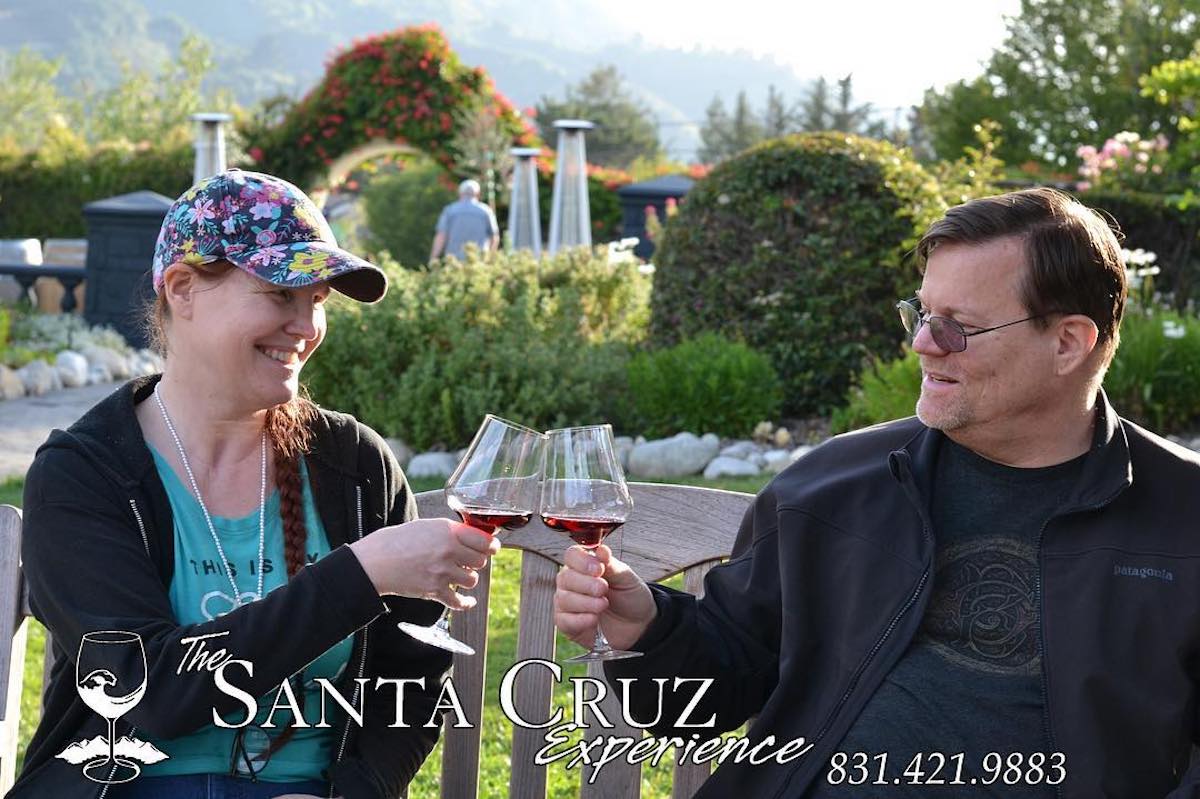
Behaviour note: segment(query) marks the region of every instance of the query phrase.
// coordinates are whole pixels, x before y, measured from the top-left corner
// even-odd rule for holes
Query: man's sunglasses
[[[950,352],[963,352],[967,345],[967,338],[1008,327],[1045,316],[1041,314],[1028,317],[992,327],[967,332],[961,323],[949,317],[926,315],[922,310],[918,298],[899,301],[896,306],[903,325],[910,338],[910,342],[916,338],[922,326],[928,325],[932,338],[940,349]]]

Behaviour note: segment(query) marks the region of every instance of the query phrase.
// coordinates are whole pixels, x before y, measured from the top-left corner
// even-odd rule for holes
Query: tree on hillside
[[[212,47],[206,40],[196,34],[188,34],[182,41],[175,59],[159,63],[157,75],[147,69],[134,69],[128,65],[123,66],[123,79],[115,87],[97,92],[88,98],[87,138],[91,141],[107,141],[124,140],[132,142],[155,141],[169,135],[189,135],[191,130],[190,115],[203,110],[231,110],[234,105],[226,90],[210,97],[201,89],[204,78],[213,68]]]
[[[981,79],[956,82],[940,92],[927,92],[921,116],[940,157],[953,157],[971,142],[967,132],[983,116],[1001,123],[1004,141],[998,155],[1009,164],[1036,158],[1061,167],[1071,164],[1078,145],[1099,143],[1125,128],[1150,136],[1170,128],[1170,112],[1139,93],[1138,78],[1163,60],[1185,57],[1200,32],[1200,0],[1160,0],[1152,4],[1122,0],[1022,0],[1020,13],[1007,20],[1007,37],[991,57]]]
[[[80,115],[79,103],[59,94],[54,83],[63,63],[62,59],[48,60],[29,48],[23,48],[14,53],[0,52],[0,144],[19,150],[33,150],[39,147],[48,129],[55,124],[69,125]]]
[[[797,113],[794,107],[788,105],[783,95],[774,85],[770,85],[763,117],[764,134],[769,138],[773,138],[784,135],[796,129]]]
[[[885,123],[872,118],[873,106],[869,103],[857,104],[854,99],[851,74],[837,81],[837,97],[831,97],[829,82],[823,77],[814,80],[804,101],[798,105],[789,105],[781,93],[770,85],[764,111],[759,115],[753,110],[744,91],[739,93],[733,112],[727,111],[719,96],[710,103],[700,133],[702,145],[698,153],[699,161],[713,163],[726,159],[763,140],[801,131],[818,131],[835,130],[880,138],[889,138],[889,132]]]
[[[732,114],[727,110],[719,96],[714,98],[706,111],[706,120],[700,131],[701,146],[698,152],[698,159],[704,163],[714,163],[732,156],[758,143],[766,137],[763,123],[753,109],[744,90],[738,94]]]
[[[651,160],[657,159],[662,153],[657,131],[657,119],[645,104],[634,96],[626,86],[616,66],[600,66],[576,85],[567,89],[565,100],[543,96],[537,106],[537,119],[542,139],[552,146],[558,137],[552,123],[558,119],[585,119],[596,123],[596,129],[587,134],[587,155],[590,162],[611,167],[626,169],[639,157]]]

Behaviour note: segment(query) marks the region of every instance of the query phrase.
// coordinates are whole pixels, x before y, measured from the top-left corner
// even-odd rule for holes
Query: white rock
[[[84,356],[77,352],[65,349],[56,356],[55,366],[62,380],[63,386],[69,388],[80,387],[87,385],[88,369],[88,361]]]
[[[710,462],[704,470],[703,474],[706,479],[714,479],[727,476],[753,476],[759,473],[758,467],[751,463],[737,458],[725,456],[718,456]]]
[[[640,477],[661,478],[678,477],[700,473],[704,468],[718,453],[719,443],[715,436],[702,440],[691,433],[681,433],[672,438],[656,440],[636,445],[630,454],[628,471]]]
[[[451,475],[458,464],[458,460],[453,454],[444,452],[427,452],[412,457],[405,471],[408,478],[447,478]]]
[[[95,346],[87,346],[81,351],[91,366],[103,365],[110,375],[110,380],[122,380],[129,378],[129,368],[125,357],[120,353],[105,347]]]
[[[62,390],[64,386],[60,373],[54,366],[50,366],[49,371],[51,382],[51,391],[57,391]]]
[[[629,457],[635,445],[633,437],[623,436],[618,436],[614,438],[614,444],[615,452],[621,465],[623,470],[628,471],[629,467]]]
[[[96,384],[113,382],[113,378],[107,367],[101,364],[89,365],[88,376],[88,385]]]
[[[25,396],[25,390],[23,381],[13,370],[4,365],[0,364],[0,399],[17,399]]]
[[[413,456],[412,450],[401,440],[397,438],[389,438],[384,439],[402,468],[407,467]]]
[[[766,451],[763,455],[765,463],[764,468],[773,473],[778,473],[788,466],[792,461],[792,454],[789,450],[779,449]]]
[[[815,446],[809,445],[801,445],[792,451],[790,458],[793,462],[797,460],[813,450]]]
[[[634,440],[635,446],[647,443],[646,437],[642,435],[638,435]]]
[[[758,453],[762,450],[759,445],[752,441],[746,440],[741,440],[733,443],[720,450],[720,456],[744,459],[748,459],[753,455]]]
[[[715,433],[706,433],[701,438],[701,440],[714,446],[719,450],[720,446],[720,439]]]
[[[35,359],[16,371],[23,384],[26,394],[30,396],[39,396],[53,390],[56,373],[55,369],[45,362],[39,359]]]

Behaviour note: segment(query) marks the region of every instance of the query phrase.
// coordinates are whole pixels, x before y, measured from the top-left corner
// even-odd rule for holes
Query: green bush
[[[435,233],[436,224],[443,207],[455,199],[455,192],[446,186],[447,172],[437,164],[429,160],[404,163],[398,172],[384,174],[372,179],[361,194],[370,235],[366,245],[373,252],[386,251],[403,265],[410,268],[426,263]]]
[[[1200,419],[1200,318],[1168,310],[1143,311],[1135,308],[1128,311],[1121,325],[1121,342],[1104,380],[1104,387],[1112,403],[1120,414],[1161,434],[1183,432],[1193,428]],[[850,391],[845,406],[834,413],[831,425],[835,433],[911,415],[920,392],[921,374],[917,355],[909,350],[904,358],[874,365],[863,372],[856,387]]]
[[[919,359],[916,353],[906,348],[904,357],[886,362],[876,359],[865,369],[849,392],[846,404],[833,412],[831,419],[831,432],[838,433],[890,420],[914,415],[916,401],[919,395],[922,378]]]
[[[194,154],[191,144],[167,148],[143,148],[127,145],[104,146],[95,149],[75,148],[55,153],[51,150],[23,153],[0,150],[0,238],[81,238],[87,235],[82,209],[85,203],[140,190],[156,191],[174,200],[192,184]]]
[[[1200,318],[1171,311],[1144,312],[1133,308],[1122,321],[1120,345],[1104,381],[1110,399],[1120,413],[1159,433],[1183,432],[1193,426],[1200,417]]]
[[[699,434],[712,432],[731,437],[748,435],[756,423],[777,416],[782,397],[778,378],[768,358],[743,344],[732,342],[714,333],[705,333],[670,348],[637,354],[629,362],[628,373],[633,419],[637,430],[649,437],[664,437],[686,430]]]
[[[799,414],[823,410],[839,404],[851,379],[870,356],[888,357],[899,352],[902,335],[892,307],[897,297],[910,294],[919,282],[916,266],[906,257],[923,230],[945,210],[936,181],[906,152],[886,142],[838,133],[797,134],[764,143],[716,167],[693,187],[678,213],[666,224],[656,263],[651,340],[666,345],[708,329],[726,333],[767,354],[784,382],[784,413]]]
[[[440,262],[423,270],[406,270],[387,258],[381,263],[392,283],[386,299],[372,306],[336,301],[329,309],[329,332],[321,350],[305,369],[305,381],[315,401],[353,414],[386,435],[399,437],[416,448],[465,446],[484,412],[498,412],[535,427],[606,421],[622,426],[626,416],[625,363],[629,347],[643,340],[648,319],[649,282],[633,264],[609,265],[603,253],[569,249],[539,262],[526,252]]]

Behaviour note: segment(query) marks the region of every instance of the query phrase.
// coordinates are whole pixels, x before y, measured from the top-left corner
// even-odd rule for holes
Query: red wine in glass
[[[532,512],[509,511],[500,511],[495,509],[466,506],[460,506],[453,500],[448,503],[464,523],[490,534],[495,534],[500,527],[510,530],[518,529],[528,524],[532,517]]]
[[[601,544],[606,537],[623,524],[623,520],[601,519],[590,519],[572,518],[543,514],[542,519],[546,527],[565,533],[571,538],[573,542],[588,549],[593,549]]]
[[[605,424],[552,430],[547,432],[545,477],[543,481],[539,514],[545,526],[564,534],[594,557],[596,549],[607,536],[622,525],[629,518],[633,504],[613,442],[611,426]],[[583,655],[567,659],[568,663],[602,661],[639,656],[639,652],[613,649],[597,623],[591,650]]]

